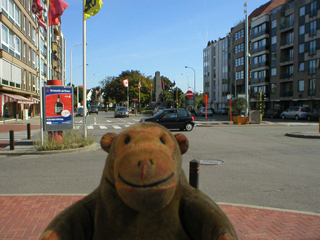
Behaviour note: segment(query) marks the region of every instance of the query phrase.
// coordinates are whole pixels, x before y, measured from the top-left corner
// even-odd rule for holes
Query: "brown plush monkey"
[[[119,134],[107,133],[101,139],[101,146],[108,154],[101,182],[97,189],[81,200],[75,203],[59,214],[49,225],[40,239],[45,240],[67,240],[71,239],[78,240],[86,239],[103,240],[231,240],[238,239],[232,224],[222,210],[205,194],[189,185],[182,169],[182,155],[188,150],[188,140],[183,134],[172,135],[166,128],[154,123],[138,123],[126,129]]]

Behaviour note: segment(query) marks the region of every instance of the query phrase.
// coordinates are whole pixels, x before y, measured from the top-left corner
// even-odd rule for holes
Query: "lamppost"
[[[72,54],[73,48],[77,46],[81,45],[83,44],[78,44],[74,45],[71,49],[70,56],[70,86],[72,86]]]
[[[196,109],[196,94],[195,96],[196,90],[196,74],[194,68],[187,66],[185,66],[185,68],[189,68],[193,70],[194,72],[194,112]]]
[[[181,75],[186,76],[187,77],[188,89],[187,89],[188,91],[190,87],[189,86],[189,79],[187,75],[181,73]]]

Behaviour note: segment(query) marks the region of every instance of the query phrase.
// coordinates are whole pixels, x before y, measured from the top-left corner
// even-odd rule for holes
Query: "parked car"
[[[188,110],[181,108],[177,108],[179,109],[165,109],[160,111],[153,116],[151,117],[141,119],[140,122],[153,122],[158,123],[169,129],[178,129],[182,130],[191,131],[193,128],[195,124],[194,122],[194,118]]]
[[[200,107],[196,112],[196,116],[205,116],[206,113],[204,112],[206,111],[205,107]],[[207,116],[213,116],[213,113],[212,109],[208,108],[207,109]]]
[[[114,112],[114,117],[127,117],[128,119],[129,115],[129,110],[128,112],[127,108],[123,107],[117,107]]]
[[[269,109],[265,111],[263,117],[268,118],[280,118],[281,111],[278,109]]]
[[[301,119],[307,119],[308,115],[310,114],[311,110],[309,107],[305,107],[293,106],[294,107],[290,107],[283,112],[282,111],[281,115],[280,115],[282,119],[290,118],[298,120]]]
[[[78,109],[77,107],[76,117],[81,116],[79,117],[83,117],[84,113],[84,108],[83,107],[79,107]],[[86,111],[86,115],[88,115],[88,111]]]
[[[314,109],[308,114],[307,119],[310,120],[315,120],[320,121],[319,118],[320,120],[320,107]]]
[[[153,114],[154,115],[160,111],[166,109],[164,106],[159,106],[155,108],[154,107]]]
[[[228,109],[230,108],[218,108],[216,112],[214,113],[218,114],[223,115],[228,115],[230,110]]]
[[[98,106],[91,106],[89,110],[89,114],[94,113],[98,114]]]

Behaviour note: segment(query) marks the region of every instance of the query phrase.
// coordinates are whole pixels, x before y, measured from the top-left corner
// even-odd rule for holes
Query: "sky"
[[[244,5],[246,1],[249,15],[255,9],[269,1],[266,0],[251,0],[245,1],[241,0],[103,0],[103,5],[98,14],[86,20],[87,45],[86,49],[87,75],[87,89],[99,86],[100,81],[110,76],[118,76],[125,70],[138,70],[144,75],[154,77],[157,70],[161,76],[167,77],[186,93],[189,87],[194,92],[194,74],[196,79],[196,92],[203,92],[203,50],[207,45],[208,41],[217,40],[226,36],[232,28],[245,18],[244,11]],[[72,47],[72,84],[77,85],[83,85],[82,69],[83,61],[83,50],[82,45],[74,46],[83,42],[82,12],[82,1],[76,0],[63,0],[69,4],[61,18],[62,31],[67,43],[66,56],[67,83],[70,83],[70,57]]]

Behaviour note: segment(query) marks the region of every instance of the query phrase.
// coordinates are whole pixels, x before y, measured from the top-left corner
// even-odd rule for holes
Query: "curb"
[[[316,134],[318,133],[313,132],[307,133],[296,132],[292,132],[290,133],[286,133],[285,136],[299,138],[317,139],[320,139],[320,133]]]
[[[91,145],[80,148],[67,149],[63,150],[57,150],[43,151],[39,151],[34,147],[31,149],[21,149],[9,150],[10,148],[10,146],[7,147],[1,151],[0,150],[0,155],[14,156],[27,155],[43,155],[54,154],[69,153],[85,151],[93,150],[97,150],[101,148],[99,143],[96,143],[96,142]],[[28,142],[33,142],[32,140]]]

